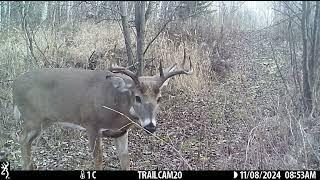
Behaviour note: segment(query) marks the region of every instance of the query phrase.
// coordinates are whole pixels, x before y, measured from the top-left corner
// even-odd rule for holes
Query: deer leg
[[[93,152],[94,163],[95,169],[100,170],[102,170],[102,158],[101,141],[101,137],[98,130],[88,130],[88,134],[89,138],[90,147]]]
[[[119,137],[114,139],[114,140],[118,154],[120,161],[120,166],[122,170],[129,170],[129,163],[128,146],[128,130],[125,134]]]
[[[21,143],[20,141],[22,148],[22,158],[23,164],[22,166],[23,170],[31,170],[33,169],[33,165],[31,153],[31,146],[33,141],[37,138],[41,131],[41,129],[35,128],[31,128],[27,126],[25,126],[23,132],[22,131]]]

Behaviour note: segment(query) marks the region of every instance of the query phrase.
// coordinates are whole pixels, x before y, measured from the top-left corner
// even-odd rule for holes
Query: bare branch
[[[291,99],[292,103],[294,103],[295,106],[295,104],[292,95],[290,94],[288,85],[282,73],[276,57],[274,49],[272,44],[270,41],[270,45],[272,52],[272,57],[275,62],[277,69],[282,80],[283,84],[284,85],[287,92],[287,93]]]
[[[301,12],[291,15],[287,13],[286,13],[274,8],[271,9],[275,11],[276,11],[282,14],[283,15],[290,17],[286,20],[292,20],[297,26],[301,27],[301,24],[293,19],[295,18],[299,18],[299,16],[300,16],[302,12]],[[280,19],[279,23],[281,21]]]
[[[292,1],[292,3],[301,13],[302,11],[301,7],[300,7],[296,4],[300,2],[296,2]],[[300,6],[302,5],[300,4],[299,4]]]
[[[289,10],[294,14],[296,14],[298,13],[294,11],[287,3],[288,2],[282,1],[282,3],[284,3]],[[300,21],[301,23],[302,20],[298,15],[297,17]],[[301,13],[301,12],[300,11],[300,13]]]
[[[92,56],[94,55],[95,51],[95,49],[91,54],[88,60],[88,62],[91,62]]]
[[[35,36],[33,31],[31,31],[32,37],[33,37],[33,41],[35,45],[35,46],[37,49],[41,54],[43,56],[45,61],[48,62],[47,58],[44,53],[40,48],[38,45],[38,44],[35,39]]]
[[[179,5],[174,8],[170,16],[170,17],[163,25],[151,41],[149,42],[144,51],[144,53],[145,55],[147,51],[152,44],[163,31],[167,26],[170,22],[177,20],[182,20],[192,17],[196,16],[204,12],[198,11],[200,12],[196,12],[188,16],[176,19],[174,19],[174,13],[177,8],[181,7],[181,2]]]
[[[167,21],[158,32],[150,42],[149,42],[144,51],[144,55],[146,53],[148,49],[151,45],[163,31],[170,22],[174,20],[170,19],[168,20]]]

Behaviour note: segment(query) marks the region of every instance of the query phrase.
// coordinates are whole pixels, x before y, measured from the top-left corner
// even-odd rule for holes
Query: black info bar
[[[4,165],[1,170],[0,179],[12,180],[19,179],[42,179],[52,177],[56,179],[63,178],[83,180],[115,179],[117,178],[134,179],[151,179],[155,180],[168,179],[188,179],[193,180],[198,177],[202,179],[231,179],[237,180],[264,179],[318,179],[317,176],[319,171],[311,170],[279,171],[275,170],[241,171],[188,171],[166,170],[150,170],[128,171],[106,171],[108,170],[100,171],[74,170],[75,171],[46,171],[42,170],[32,171],[18,171],[6,169],[5,170]]]

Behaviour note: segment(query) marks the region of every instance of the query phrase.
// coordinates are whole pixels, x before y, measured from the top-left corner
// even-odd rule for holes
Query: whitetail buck
[[[129,169],[128,144],[128,124],[131,123],[128,119],[116,112],[102,107],[106,106],[140,122],[141,126],[153,133],[156,129],[156,116],[162,88],[168,81],[171,77],[181,74],[191,74],[193,70],[190,59],[190,69],[175,70],[175,65],[165,70],[162,69],[162,63],[160,63],[158,75],[137,77],[134,73],[124,68],[112,68],[111,71],[96,70],[66,69],[43,69],[26,73],[15,80],[13,86],[14,114],[15,118],[24,120],[24,128],[22,132],[21,138],[23,169],[33,169],[31,154],[31,145],[35,138],[37,138],[42,130],[55,122],[75,127],[79,127],[86,130],[88,135],[90,147],[93,153],[95,169],[102,169],[101,137],[110,137],[114,138],[117,151],[119,156],[121,169]],[[183,67],[185,63],[185,56],[184,54]]]

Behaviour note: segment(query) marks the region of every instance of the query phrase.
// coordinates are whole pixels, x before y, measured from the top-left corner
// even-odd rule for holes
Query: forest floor
[[[228,54],[226,61],[231,64],[232,69],[229,75],[222,81],[213,78],[206,88],[194,93],[184,93],[184,89],[174,89],[163,92],[164,97],[158,116],[158,128],[155,134],[169,143],[165,143],[147,134],[140,129],[134,127],[129,133],[129,148],[130,166],[132,170],[145,169],[188,169],[186,165],[172,146],[176,148],[182,156],[194,170],[220,170],[243,169],[281,169],[302,168],[295,157],[293,152],[288,150],[283,143],[282,136],[283,128],[280,122],[281,116],[277,116],[277,104],[284,91],[269,44],[273,39],[263,32],[259,33],[236,34],[226,37],[224,44],[224,52]],[[59,125],[54,125],[43,132],[40,138],[34,142],[32,149],[35,164],[38,169],[89,169],[93,167],[92,155],[88,145],[87,135],[83,131],[60,127]],[[21,154],[18,135],[21,131],[21,123],[12,119],[12,105],[8,102],[5,107],[1,107],[0,132],[0,149],[2,153],[7,155],[13,169],[21,169]],[[112,139],[106,138],[103,141],[104,169],[119,169],[119,161]],[[283,43],[279,41],[274,44],[275,50],[278,56],[285,56],[287,52]],[[317,164],[308,167],[316,168]],[[280,61],[279,66],[284,68]]]

